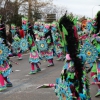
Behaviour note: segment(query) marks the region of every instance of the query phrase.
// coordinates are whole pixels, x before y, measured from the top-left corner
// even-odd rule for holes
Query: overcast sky
[[[80,15],[85,15],[87,17],[91,17],[91,18],[95,16],[98,11],[100,10],[100,5],[99,7],[100,3],[100,0],[53,0],[53,3],[56,5],[61,6],[65,6],[67,8],[68,12],[72,12],[73,14]]]

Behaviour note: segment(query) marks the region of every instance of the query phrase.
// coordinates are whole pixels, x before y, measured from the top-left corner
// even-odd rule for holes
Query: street
[[[11,76],[9,76],[12,83],[13,83],[13,87],[6,88],[8,89],[2,92],[0,92],[0,100],[58,100],[58,99],[55,94],[54,92],[54,88],[45,88],[37,89],[37,87],[43,84],[54,83],[55,83],[56,78],[60,77],[60,73],[63,65],[63,61],[56,61],[56,58],[54,58],[54,62],[55,66],[49,67],[47,67],[47,62],[43,60],[41,61],[41,65],[39,64],[42,70],[42,71],[32,75],[27,74],[29,73],[31,69],[30,64],[28,61],[29,57],[29,54],[25,54],[27,55],[23,55],[23,60],[17,60],[17,57],[14,57],[10,59],[13,60],[13,61],[18,63],[18,65],[14,64],[16,63],[12,63],[13,65],[12,70],[14,71],[9,75]],[[91,91],[91,94],[92,100],[100,100],[100,96],[99,98],[95,98],[95,95],[97,91],[97,86],[94,86],[94,85],[90,87]],[[90,80],[91,82],[91,79]]]

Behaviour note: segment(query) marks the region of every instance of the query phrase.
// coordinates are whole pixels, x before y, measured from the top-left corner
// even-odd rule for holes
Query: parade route
[[[23,60],[18,61],[16,56],[10,59],[13,60],[15,62],[20,63],[17,65],[13,63],[12,62],[13,66],[12,71],[13,69],[13,71],[10,76],[11,82],[13,83],[13,87],[11,87],[6,90],[2,92],[0,92],[0,100],[58,100],[58,99],[55,94],[54,92],[54,88],[45,88],[37,89],[37,87],[43,84],[55,83],[56,77],[57,79],[60,75],[61,70],[63,65],[63,61],[58,61],[54,60],[55,66],[51,67],[47,67],[47,62],[43,60],[42,59],[41,64],[40,66],[42,70],[42,71],[38,73],[33,75],[29,75],[28,73],[30,72],[30,65],[28,61],[29,56],[30,55],[26,54],[23,56]],[[96,86],[92,86],[90,87],[91,89],[91,94],[92,100],[99,100],[100,98],[95,98],[94,95],[95,95],[97,91],[97,87]],[[54,59],[56,59],[55,57]]]

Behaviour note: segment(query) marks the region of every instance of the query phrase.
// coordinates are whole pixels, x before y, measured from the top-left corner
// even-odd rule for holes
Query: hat
[[[66,60],[71,60],[70,55],[71,54],[66,54]]]

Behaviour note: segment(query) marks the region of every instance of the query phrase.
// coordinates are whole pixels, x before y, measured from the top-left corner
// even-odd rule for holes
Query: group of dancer
[[[31,70],[28,74],[35,74],[40,71],[41,71],[41,69],[39,65],[40,61],[44,59],[49,62],[48,63],[47,67],[54,66],[54,56],[56,56],[59,58],[56,60],[63,60],[65,59],[64,65],[61,72],[61,77],[56,79],[56,81],[55,85],[53,85],[55,88],[55,92],[59,99],[60,100],[91,100],[90,92],[89,87],[89,82],[87,74],[90,72],[93,80],[92,85],[96,84],[98,87],[98,91],[96,95],[95,94],[96,97],[100,96],[100,54],[100,23],[100,12],[99,10],[95,19],[87,19],[86,23],[82,23],[78,21],[78,19],[66,14],[61,18],[59,22],[47,23],[39,22],[35,22],[32,26],[27,17],[23,17],[22,20],[22,25],[20,29],[16,28],[15,24],[11,24],[11,29],[9,30],[12,35],[11,42],[7,40],[6,35],[5,26],[3,22],[2,21],[2,16],[0,16],[0,91],[4,91],[7,87],[11,87],[12,85],[8,76],[11,72],[12,64],[11,66],[10,60],[11,62],[10,57],[14,56],[18,56],[18,59],[21,60],[23,52],[27,51],[28,50],[30,52],[29,59]],[[6,85],[5,83],[6,80]]]
[[[100,12],[99,10],[95,19],[84,19],[86,20],[85,23],[82,23],[77,20],[77,18],[73,18],[69,15],[65,14],[60,20],[58,29],[59,28],[62,39],[61,44],[63,47],[63,54],[66,55],[64,65],[61,72],[61,77],[56,79],[56,83],[54,84],[45,84],[41,86],[37,87],[40,88],[51,87],[55,87],[55,92],[59,100],[91,100],[90,89],[90,84],[93,85],[97,85],[98,87],[98,91],[95,96],[95,97],[99,97],[100,95],[100,57],[99,53],[100,55]],[[88,74],[89,72],[91,76],[93,80],[93,82],[91,83],[89,82]]]
[[[17,56],[19,61],[23,59],[22,54],[27,51],[30,52],[29,58],[29,62],[31,67],[31,72],[30,70],[29,74],[35,74],[40,71],[41,71],[40,64],[41,63],[40,60],[44,60],[48,61],[48,63],[47,67],[54,66],[54,62],[53,60],[54,56],[57,56],[59,58],[56,60],[62,60],[63,58],[63,48],[60,43],[61,37],[62,36],[58,33],[57,24],[56,22],[55,22],[51,24],[46,24],[38,22],[35,22],[34,25],[31,25],[27,18],[28,17],[23,17],[22,20],[22,24],[21,28],[17,28],[15,24],[11,24],[11,29],[10,27],[9,31],[11,35],[10,40],[6,35],[6,31],[4,23],[1,22],[0,29],[0,64],[0,91],[2,91],[6,89],[6,87],[12,87],[12,83],[10,81],[8,77],[11,72],[11,68],[12,66],[10,62],[11,62],[10,57]],[[8,83],[6,84],[5,85],[5,80]]]
[[[56,79],[55,90],[56,95],[58,96],[59,100],[91,100],[89,85],[97,85],[98,87],[98,91],[96,95],[94,96],[96,97],[100,96],[100,58],[100,37],[100,10],[97,14],[95,19],[84,19],[87,21],[84,23],[80,23],[78,20],[77,22],[77,18],[71,18],[70,16],[65,14],[60,20],[59,24],[59,28],[62,34],[62,37],[64,41],[64,43],[67,48],[66,54],[66,58],[65,63],[61,72],[61,77]],[[90,74],[93,80],[93,81],[91,84],[89,81],[88,76],[87,76],[89,72],[92,74]]]

